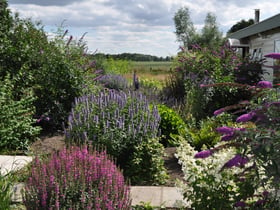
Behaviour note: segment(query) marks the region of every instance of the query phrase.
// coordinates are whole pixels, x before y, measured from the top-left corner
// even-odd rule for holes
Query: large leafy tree
[[[254,20],[252,19],[250,19],[247,21],[243,19],[242,20],[233,25],[227,33],[230,34],[242,29],[247,27],[253,24],[254,24]]]
[[[189,9],[186,7],[182,7],[176,12],[173,19],[175,24],[175,29],[176,29],[175,33],[177,37],[177,41],[178,41],[183,44],[183,45],[186,49],[190,47],[195,37],[195,29],[192,21],[191,21]]]
[[[221,31],[219,31],[219,28],[217,23],[215,14],[211,13],[208,13],[205,19],[205,24],[203,28],[202,27],[202,32],[199,38],[198,43],[199,45],[211,48],[213,48],[217,47],[221,45],[223,41],[223,36]]]

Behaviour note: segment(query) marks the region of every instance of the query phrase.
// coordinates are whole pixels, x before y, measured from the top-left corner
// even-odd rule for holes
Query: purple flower
[[[251,120],[255,115],[255,113],[253,112],[249,112],[251,113],[244,114],[238,117],[236,120],[237,123],[243,122],[247,122]]]
[[[257,83],[257,87],[260,88],[272,88],[273,86],[271,82],[267,81],[260,81]]]
[[[239,201],[235,203],[234,206],[235,207],[245,207],[246,205],[246,203],[242,201]]]
[[[232,140],[235,136],[234,134],[228,134],[230,135],[225,135],[221,137],[221,141],[228,141]]]
[[[248,162],[248,158],[244,157],[240,156],[242,155],[236,154],[238,155],[234,155],[236,156],[234,157],[227,162],[225,164],[223,167],[230,168],[234,166],[243,166]]]
[[[197,158],[206,158],[212,155],[212,151],[210,150],[206,150],[196,153],[194,157]]]
[[[222,108],[220,109],[219,109],[215,111],[214,112],[215,117],[216,116],[224,112],[225,110],[226,109]]]
[[[227,134],[228,135],[233,133],[234,129],[234,128],[229,127],[225,126],[221,127],[219,127],[215,130],[218,132],[222,134]]]

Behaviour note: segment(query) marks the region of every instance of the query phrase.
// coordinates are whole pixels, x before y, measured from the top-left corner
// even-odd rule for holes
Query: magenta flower
[[[271,82],[267,81],[261,81],[257,83],[257,87],[260,88],[273,88],[273,86]]]
[[[196,153],[194,157],[197,158],[206,158],[212,155],[212,151],[210,150],[206,150]]]
[[[233,168],[231,167],[237,166],[235,167],[243,166],[248,162],[248,158],[244,157],[240,156],[242,155],[236,154],[238,155],[234,155],[236,156],[234,157],[227,162],[225,164],[223,167],[224,169],[224,167],[229,168]]]
[[[218,132],[222,134],[227,134],[228,135],[233,133],[234,129],[234,128],[229,127],[225,126],[221,127],[219,127],[215,130]]]
[[[225,135],[221,137],[221,141],[229,141],[233,139],[234,139],[235,135],[233,134],[228,134],[230,135]]]
[[[247,122],[251,120],[255,115],[255,113],[253,112],[249,112],[251,113],[244,114],[238,117],[236,120],[237,123],[243,122]]]
[[[224,112],[225,110],[226,109],[222,108],[220,109],[219,109],[215,111],[214,112],[215,117],[216,116]]]

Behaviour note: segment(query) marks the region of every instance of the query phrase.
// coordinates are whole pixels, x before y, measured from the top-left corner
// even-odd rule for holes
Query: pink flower
[[[257,83],[257,87],[260,88],[273,88],[273,86],[271,82],[267,81],[260,81]]]
[[[243,122],[247,122],[251,120],[255,115],[255,113],[253,112],[249,112],[251,113],[244,114],[238,117],[236,120],[237,123]]]
[[[226,109],[222,108],[220,109],[219,109],[215,111],[214,112],[215,117],[216,116],[224,112],[225,110]]]
[[[234,157],[227,162],[225,164],[223,167],[230,168],[236,166],[243,166],[248,162],[248,158],[244,157],[240,156],[242,155],[236,154],[238,155],[234,155],[236,156]]]
[[[212,151],[210,150],[206,150],[196,153],[194,157],[197,158],[206,158],[212,155]]]

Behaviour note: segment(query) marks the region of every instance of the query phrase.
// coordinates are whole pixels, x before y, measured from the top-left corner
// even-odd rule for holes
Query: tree
[[[250,19],[247,21],[243,19],[242,20],[238,22],[230,28],[231,29],[227,32],[228,34],[233,33],[249,26],[253,24],[254,24],[254,20],[252,19]]]
[[[181,42],[186,49],[188,49],[191,45],[195,36],[195,29],[190,17],[189,10],[187,7],[182,7],[176,12],[173,19],[174,21],[176,30],[175,33],[177,37],[177,41]]]
[[[203,28],[197,44],[198,44],[201,46],[212,48],[214,48],[221,45],[223,41],[222,31],[219,31],[218,25],[216,21],[216,17],[215,14],[209,12],[206,17],[205,20],[205,24]]]

